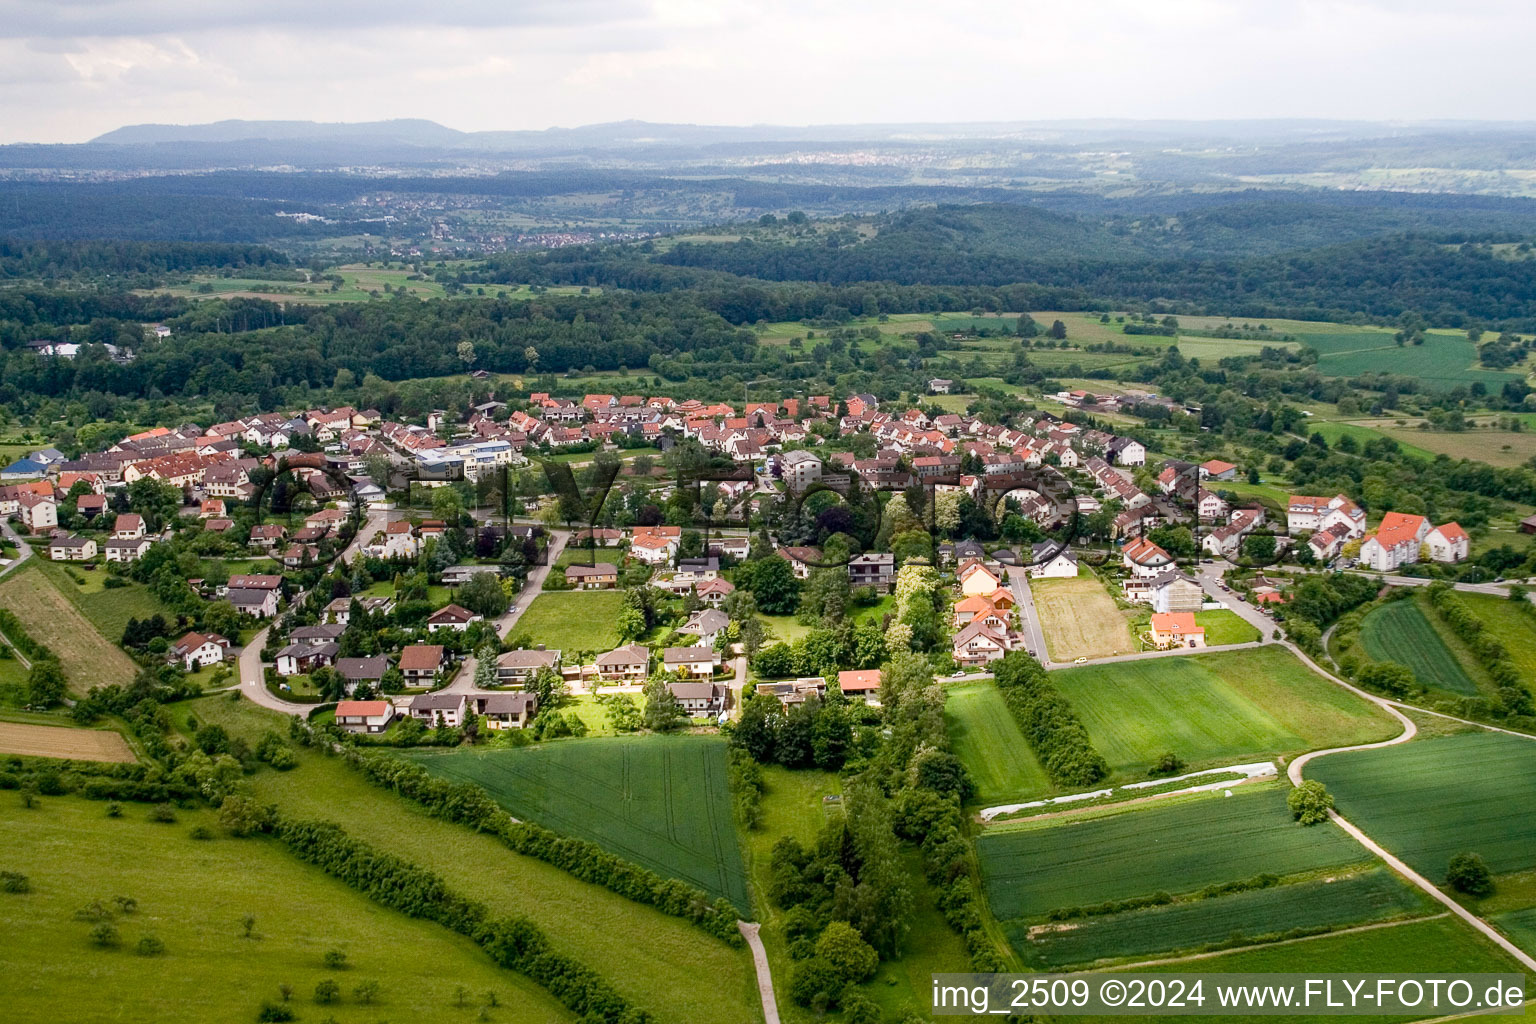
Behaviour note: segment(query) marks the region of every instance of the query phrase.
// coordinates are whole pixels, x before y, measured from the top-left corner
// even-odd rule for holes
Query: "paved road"
[[[1195,578],[1209,597],[1224,604],[1231,610],[1259,631],[1261,642],[1267,641],[1277,627],[1274,621],[1260,612],[1256,607],[1246,602],[1239,596],[1229,591],[1223,591],[1220,587],[1223,565],[1215,563],[1207,565],[1202,563]]]
[[[1536,971],[1536,960],[1427,879],[1366,835],[1360,828],[1330,808],[1328,814],[1330,820],[1410,882],[1440,903],[1503,949],[1530,971]],[[1402,724],[1403,730],[1398,736],[1385,741],[1309,752],[1294,759],[1288,767],[1288,776],[1293,785],[1299,786],[1303,781],[1303,768],[1314,759],[1339,753],[1383,748],[1409,742],[1417,734],[1417,725],[1401,712],[1395,703],[1354,686],[1325,670],[1304,653],[1292,647],[1293,652],[1316,673],[1381,708]]]
[[[760,925],[754,922],[738,921],[738,929],[746,940],[752,955],[765,1020],[765,1024],[779,1024],[780,1019],[776,1004],[772,977],[767,955],[759,936]]]
[[[1032,595],[1026,570],[1022,567],[1016,568],[1009,568],[1010,586],[1018,604],[1021,629],[1026,639],[1026,647],[1032,651],[1043,666],[1048,668],[1052,667],[1038,613]]]
[[[547,564],[535,567],[529,571],[524,587],[514,598],[512,609],[495,620],[497,635],[505,639],[529,606],[543,591],[543,585],[552,567],[573,534],[565,530],[551,530]],[[464,660],[456,678],[442,691],[450,693],[472,693],[485,692],[477,689],[473,683],[478,660],[472,652]]]
[[[11,572],[26,562],[33,554],[32,548],[12,528],[6,520],[0,519],[0,532],[17,546],[18,552],[17,557],[8,565],[0,570],[0,576]]]

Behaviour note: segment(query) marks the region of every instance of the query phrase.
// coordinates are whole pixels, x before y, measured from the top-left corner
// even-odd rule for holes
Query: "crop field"
[[[1536,609],[1528,609],[1508,600],[1490,595],[1465,593],[1458,593],[1458,597],[1473,614],[1483,623],[1486,630],[1503,644],[1524,679],[1536,679]]]
[[[1071,700],[1088,730],[1091,741],[1116,771],[1142,775],[1164,752],[1173,752],[1194,767],[1232,763],[1236,760],[1386,739],[1401,730],[1396,722],[1379,709],[1310,671],[1283,647],[1269,646],[1244,650],[1063,669],[1051,673],[1052,682]]]
[[[512,635],[527,633],[535,643],[542,643],[549,649],[566,651],[567,659],[574,651],[605,652],[617,646],[619,637],[614,624],[624,596],[619,591],[556,591],[542,593],[524,610],[512,629]]]
[[[1298,827],[1284,804],[1288,787],[1277,784],[1250,784],[1232,790],[1229,798],[1218,791],[1078,817],[1068,816],[1012,827],[1005,825],[985,832],[976,843],[986,890],[994,915],[1001,920],[1040,918],[1053,908],[1084,905],[1164,891],[1175,894],[1193,891],[1211,883],[1246,879],[1265,872],[1283,875],[1366,860],[1365,851],[1340,830]]]
[[[457,890],[475,894],[500,912],[527,916],[546,933],[555,947],[600,971],[628,998],[652,1012],[661,1024],[731,1024],[760,1019],[756,986],[748,953],[725,945],[690,924],[634,902],[535,859],[515,854],[494,838],[429,815],[418,806],[372,784],[341,762],[308,749],[299,749],[299,767],[286,773],[264,769],[249,778],[255,797],[278,806],[283,815],[334,821],[362,840],[436,872]],[[178,706],[204,722],[214,722],[254,744],[266,729],[286,730],[286,717],[244,701],[232,702],[221,694]],[[675,997],[681,990],[690,993],[684,1002]]]
[[[212,811],[178,811],[175,824],[151,823],[142,805],[128,805],[122,818],[108,819],[98,801],[46,796],[30,811],[9,800],[0,814],[0,838],[5,868],[28,875],[31,892],[5,895],[0,920],[0,969],[7,975],[5,1019],[157,1024],[161,1022],[254,1021],[263,1001],[280,1002],[279,984],[292,985],[294,1014],[300,1020],[368,1024],[384,1019],[435,1022],[468,1021],[489,991],[497,993],[500,1006],[486,1019],[521,1024],[574,1021],[552,996],[521,975],[499,968],[469,940],[437,925],[386,909],[263,838],[192,841],[187,832],[199,824],[216,829]],[[119,895],[137,900],[135,912],[115,914],[120,946],[98,949],[87,937],[93,925],[74,919],[74,913],[95,898],[108,904]],[[329,978],[341,984],[340,1001],[321,1007],[311,997],[317,983]],[[158,956],[135,955],[136,944],[146,935],[160,939],[166,949]],[[321,959],[331,948],[343,951],[351,962],[345,971],[328,970]],[[353,996],[355,985],[376,980],[381,993],[370,1006]],[[454,1005],[458,985],[472,993],[470,1009]],[[250,913],[256,920],[252,938],[244,937],[241,918]],[[606,973],[612,965],[590,964]]]
[[[1118,607],[1099,579],[1091,574],[1083,574],[1074,579],[1031,580],[1030,587],[1051,658],[1056,661],[1071,661],[1078,657],[1097,658],[1135,652],[1136,646],[1127,627],[1130,615]]]
[[[977,800],[988,805],[1013,798],[1032,797],[1051,789],[1050,782],[993,682],[987,681],[948,688],[945,715],[954,750],[965,764],[977,786]]]
[[[115,641],[121,637],[130,618],[144,619],[159,614],[174,623],[176,616],[146,585],[129,582],[127,586],[105,588],[106,570],[100,566],[90,573],[79,567],[39,560],[38,569],[46,575],[66,598],[71,600],[108,640]]]
[[[1322,757],[1307,768],[1307,775],[1324,783],[1335,797],[1337,810],[1378,842],[1432,880],[1443,881],[1449,857],[1468,850],[1480,854],[1496,875],[1536,867],[1536,816],[1529,812],[1536,804],[1536,740],[1489,732],[1472,732],[1415,741],[1403,746]]]
[[[1465,431],[1419,430],[1415,425],[1401,426],[1381,426],[1381,432],[1399,442],[1403,450],[1429,458],[1442,453],[1454,459],[1471,459],[1502,468],[1509,468],[1524,464],[1536,454],[1536,435],[1527,430],[1518,433],[1486,429],[1469,429]]]
[[[1342,878],[1321,878],[1218,897],[1035,927],[1012,921],[1004,930],[1023,961],[1033,969],[1050,970],[1112,958],[1139,957],[1227,942],[1239,936],[1251,940],[1296,929],[1343,926],[1398,917],[1424,911],[1429,901],[1386,868],[1374,868]]]
[[[93,686],[116,683],[126,685],[132,682],[136,672],[134,664],[116,644],[101,634],[93,623],[55,586],[38,566],[30,564],[9,574],[0,583],[0,605],[13,611],[36,640],[52,649],[58,656],[74,692],[84,693]]]
[[[1492,920],[1499,928],[1519,946],[1528,952],[1536,951],[1536,907],[1496,915]]]
[[[124,737],[114,731],[0,721],[0,753],[28,756],[104,762],[132,762],[135,758]]]
[[[743,910],[749,906],[746,876],[735,835],[732,806],[726,786],[725,743],[717,738],[648,736],[548,743],[529,748],[418,754],[414,758],[437,776],[480,784],[515,817],[535,821],[561,833],[590,840],[625,858],[730,900]]]
[[[1477,696],[1479,692],[1476,684],[1443,640],[1436,626],[1420,607],[1417,600],[1411,598],[1388,603],[1369,612],[1361,625],[1360,642],[1366,654],[1375,661],[1395,661],[1409,667],[1420,684],[1468,696]]]
[[[1206,632],[1206,643],[1210,646],[1247,643],[1260,639],[1259,631],[1239,615],[1228,609],[1215,609],[1195,613],[1196,624],[1204,628]]]
[[[1331,376],[1354,376],[1361,373],[1382,372],[1419,378],[1428,388],[1439,390],[1480,382],[1494,392],[1507,382],[1520,379],[1520,374],[1477,368],[1475,347],[1461,332],[1429,331],[1423,345],[1396,346],[1392,331],[1383,329],[1377,331],[1331,332],[1300,335],[1300,340],[1319,351],[1318,372]]]

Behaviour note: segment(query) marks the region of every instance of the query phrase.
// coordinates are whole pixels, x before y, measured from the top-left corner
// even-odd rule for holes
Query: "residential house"
[[[116,516],[112,532],[112,539],[137,539],[145,536],[145,525],[141,516],[133,513],[126,513]]]
[[[823,552],[819,548],[803,546],[779,547],[776,554],[789,562],[794,576],[798,579],[808,579],[812,568],[819,567]]]
[[[191,672],[200,667],[222,663],[225,659],[231,645],[227,639],[217,634],[205,634],[189,632],[174,643],[168,651],[167,657],[169,662],[181,662],[185,670]]]
[[[408,706],[408,712],[411,717],[431,727],[446,727],[455,728],[463,724],[468,697],[464,694],[438,692],[418,695],[412,698]]]
[[[592,565],[570,564],[565,569],[566,579],[573,588],[582,590],[611,589],[617,586],[618,570],[616,564],[601,562]]]
[[[291,643],[316,645],[337,642],[345,631],[345,627],[338,624],[317,624],[319,625],[297,627],[291,630],[288,638]]]
[[[335,666],[337,673],[346,680],[349,693],[360,684],[367,683],[374,686],[378,685],[389,666],[388,658],[383,656],[372,657],[342,657],[337,659]]]
[[[429,632],[435,632],[441,629],[452,629],[461,632],[467,630],[470,624],[482,620],[482,616],[455,604],[450,604],[428,615],[426,622]]]
[[[685,682],[681,681],[668,684],[668,688],[677,699],[679,705],[690,717],[697,718],[718,717],[724,713],[730,689],[723,685],[710,682]]]
[[[1326,528],[1318,530],[1312,533],[1307,542],[1319,562],[1326,563],[1331,561],[1339,555],[1350,536],[1350,525],[1343,522],[1336,522]]]
[[[706,581],[695,588],[696,595],[707,605],[718,608],[723,602],[724,598],[734,591],[735,585],[721,576],[711,580]]]
[[[663,652],[663,665],[665,670],[674,672],[681,677],[713,676],[721,664],[721,655],[710,647],[700,646],[689,647],[668,647]]]
[[[1177,648],[1204,648],[1206,644],[1204,628],[1196,624],[1194,614],[1189,612],[1153,613],[1147,638],[1152,647],[1161,650]]]
[[[129,538],[114,538],[106,541],[104,546],[105,560],[109,562],[130,563],[141,559],[151,546],[151,542],[147,537]]]
[[[19,518],[31,534],[36,535],[45,533],[58,527],[58,504],[51,495],[42,495],[32,492],[27,492],[20,495],[17,500]]]
[[[950,379],[938,378],[932,378],[927,383],[928,391],[932,394],[949,394],[954,381]]]
[[[1146,449],[1141,443],[1133,439],[1124,437],[1116,437],[1105,446],[1105,453],[1111,463],[1124,466],[1141,466],[1146,464]]]
[[[649,673],[650,649],[640,644],[629,644],[597,656],[595,662],[599,678],[607,682],[620,683],[628,682],[637,683],[644,682]]]
[[[697,636],[696,644],[704,646],[713,646],[717,639],[730,623],[729,617],[722,611],[712,608],[706,608],[696,612],[679,628],[677,632]]]
[[[289,644],[278,651],[274,659],[276,671],[281,676],[290,676],[308,673],[319,667],[332,666],[335,662],[339,652],[339,645],[334,642],[314,643],[300,643]]]
[[[1138,538],[1127,543],[1122,549],[1122,557],[1125,566],[1130,569],[1133,575],[1149,577],[1158,575],[1174,565],[1174,559],[1163,549],[1153,542],[1144,538]]]
[[[373,543],[369,545],[368,552],[376,557],[391,559],[415,558],[421,551],[421,540],[414,535],[410,522],[398,521],[387,524],[382,533],[376,536]]]
[[[1036,578],[1054,579],[1063,578],[1076,578],[1079,573],[1079,563],[1077,557],[1065,546],[1046,541],[1033,544],[1031,551],[1032,560],[1028,570],[1029,577]]]
[[[527,728],[538,707],[537,694],[519,692],[509,693],[475,694],[470,697],[484,727],[493,730]]]
[[[847,567],[850,578],[850,585],[854,587],[869,586],[880,592],[885,593],[890,591],[893,585],[896,571],[894,554],[889,553],[865,553],[853,557],[849,562]]]
[[[821,459],[809,451],[793,451],[778,457],[778,465],[787,487],[795,491],[803,491],[821,478],[823,466]]]
[[[496,674],[498,682],[502,685],[525,685],[528,680],[541,669],[559,670],[561,650],[547,650],[541,647],[532,649],[523,649],[506,652],[500,655],[497,660]]]
[[[346,700],[338,703],[335,712],[335,723],[345,731],[355,733],[380,733],[385,731],[394,717],[394,707],[389,700],[378,700],[362,701]]]
[[[284,539],[285,533],[284,527],[278,524],[266,524],[253,526],[250,533],[249,542],[251,546],[270,550],[280,541]]]
[[[952,653],[956,662],[965,667],[975,667],[1000,659],[1010,650],[1010,643],[1006,632],[984,622],[973,622],[955,633],[952,642]]]
[[[810,696],[823,697],[826,691],[826,681],[819,677],[802,677],[794,680],[772,682],[764,681],[758,683],[755,693],[776,697],[786,710],[796,705],[803,704]]]
[[[411,644],[402,649],[397,663],[408,687],[432,686],[443,663],[444,649],[441,645]]]
[[[641,561],[654,565],[667,563],[676,555],[681,539],[681,528],[669,526],[637,526],[632,529],[629,554]]]
[[[61,537],[56,537],[50,540],[48,550],[50,559],[54,561],[89,561],[97,556],[97,545],[95,539],[74,535]]]
[[[238,611],[259,618],[268,618],[276,615],[281,591],[281,576],[269,574],[231,576],[228,581],[225,596]]]
[[[1148,582],[1148,601],[1156,613],[1192,613],[1200,610],[1205,600],[1205,592],[1195,580],[1176,571],[1171,571],[1152,578]]]
[[[1469,537],[1455,521],[1434,528],[1426,535],[1425,540],[1429,547],[1431,560],[1441,562],[1461,562],[1469,556]]]
[[[1199,465],[1199,477],[1203,480],[1230,481],[1236,479],[1237,471],[1237,466],[1228,462],[1212,459]]]
[[[76,513],[87,519],[93,519],[105,511],[107,498],[103,494],[90,493],[79,495],[76,500]]]
[[[1360,546],[1359,562],[1377,571],[1393,571],[1402,565],[1415,563],[1419,560],[1420,548],[1431,528],[1425,516],[1388,512],[1384,516],[1376,532],[1367,535]]]
[[[877,668],[867,670],[847,670],[838,672],[838,684],[840,692],[848,699],[865,703],[878,702],[878,695],[881,685],[881,672]]]
[[[978,561],[970,560],[961,566],[958,576],[962,595],[967,596],[979,595],[986,596],[1002,588],[1002,582],[998,575]]]
[[[1302,532],[1327,529],[1336,523],[1343,523],[1349,531],[1346,540],[1362,536],[1366,530],[1366,513],[1342,493],[1331,498],[1296,495],[1289,496],[1287,511],[1287,532],[1294,537]]]

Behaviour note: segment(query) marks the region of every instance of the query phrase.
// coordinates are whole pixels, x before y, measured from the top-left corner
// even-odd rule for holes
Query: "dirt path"
[[[759,936],[760,924],[754,922],[738,921],[738,928],[745,939],[751,951],[765,1020],[766,1024],[780,1024],[768,958]]]
[[[1536,972],[1536,959],[1518,947],[1492,926],[1471,912],[1427,879],[1366,835],[1361,829],[1330,808],[1328,815],[1330,820],[1407,880],[1419,888],[1509,954],[1528,971]],[[1409,742],[1417,733],[1417,726],[1390,701],[1353,686],[1325,671],[1302,652],[1293,648],[1298,657],[1320,675],[1381,707],[1404,725],[1403,734],[1385,741],[1309,752],[1293,760],[1288,767],[1288,775],[1293,784],[1299,786],[1303,780],[1303,769],[1312,759],[1339,753],[1383,748]]]

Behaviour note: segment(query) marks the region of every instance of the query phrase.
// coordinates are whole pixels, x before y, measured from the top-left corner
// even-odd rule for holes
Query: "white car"
[[[1084,655],[1074,659],[1074,664],[1085,664],[1088,660]]]

